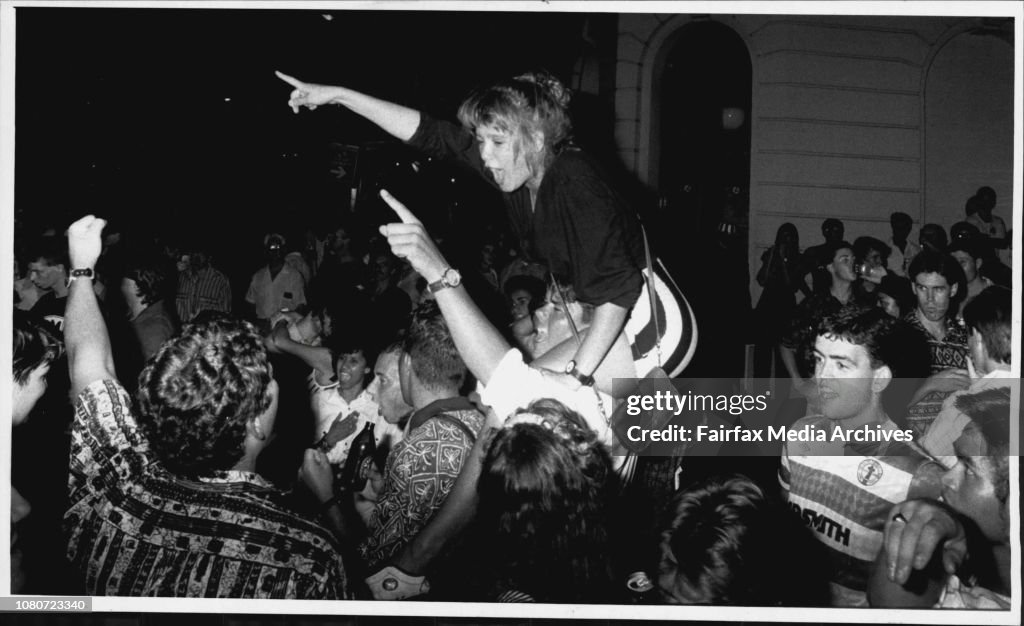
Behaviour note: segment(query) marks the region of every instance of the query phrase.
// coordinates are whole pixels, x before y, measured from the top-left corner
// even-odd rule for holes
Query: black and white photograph
[[[12,373],[0,437],[1,518],[0,608],[14,624],[105,622],[141,626],[186,619],[213,625],[535,623],[671,620],[1012,624],[1021,621],[1019,458],[1021,323],[1021,4],[1014,2],[128,2],[3,1],[0,5],[0,211]]]

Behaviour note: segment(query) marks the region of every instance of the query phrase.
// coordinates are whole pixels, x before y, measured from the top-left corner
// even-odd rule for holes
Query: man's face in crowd
[[[944,276],[934,272],[918,274],[914,279],[913,289],[917,299],[919,310],[926,319],[932,322],[938,322],[944,320],[948,312],[951,300],[957,294],[957,285],[950,285]]]
[[[856,280],[856,275],[854,271],[854,256],[853,251],[849,248],[840,248],[836,252],[830,267],[832,272],[835,277],[843,280],[850,281]]]
[[[392,424],[400,422],[412,409],[403,399],[398,366],[399,358],[399,353],[395,351],[380,354],[376,362],[374,370],[375,377],[369,388],[369,392],[374,398],[380,408],[381,413],[387,422]]]
[[[945,503],[974,521],[986,537],[993,541],[1004,541],[1009,534],[1008,517],[996,494],[997,470],[998,457],[990,456],[984,439],[972,422],[966,428],[954,444],[954,448],[957,458],[957,464],[945,473],[942,480],[943,487],[942,496]]]
[[[844,339],[822,335],[817,337],[814,346],[815,367],[814,380],[818,387],[821,401],[822,413],[831,420],[841,421],[857,417],[870,405],[874,391],[874,385],[877,372],[871,365],[869,354],[863,346],[854,344]]]
[[[967,283],[969,283],[975,280],[978,274],[978,265],[975,259],[968,252],[961,250],[957,250],[950,253],[958,262],[963,269]]]
[[[39,289],[45,291],[52,291],[60,281],[64,280],[63,272],[61,270],[62,265],[50,265],[45,258],[40,258],[28,264],[28,276],[32,283]]]

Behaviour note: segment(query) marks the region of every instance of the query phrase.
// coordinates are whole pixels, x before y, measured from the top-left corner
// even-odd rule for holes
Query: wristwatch
[[[449,267],[442,274],[441,278],[437,281],[430,283],[428,287],[431,293],[436,293],[446,288],[451,288],[458,287],[461,283],[461,275],[456,269]]]
[[[72,269],[65,285],[69,287],[73,281],[80,278],[93,279],[95,276],[94,272],[92,268],[84,268],[80,269]]]
[[[566,364],[565,373],[571,376],[580,382],[584,386],[593,386],[595,381],[594,376],[592,375],[586,375],[579,371],[575,360],[571,360]]]

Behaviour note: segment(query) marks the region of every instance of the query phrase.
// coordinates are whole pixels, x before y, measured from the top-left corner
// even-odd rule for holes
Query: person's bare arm
[[[81,278],[72,281],[69,288],[64,325],[64,335],[67,352],[72,395],[76,397],[86,387],[97,380],[116,379],[109,337],[91,280]],[[67,230],[71,269],[94,269],[102,246],[101,234],[106,221],[90,215],[75,221]]]
[[[457,350],[468,368],[481,383],[488,384],[495,369],[511,347],[502,335],[482,313],[463,286],[441,289],[434,295],[445,319],[450,322],[448,326]],[[430,283],[440,280],[445,270],[450,267],[427,233],[421,222],[401,203],[386,191],[382,189],[381,196],[398,215],[402,223],[391,223],[380,227],[381,234],[385,236],[395,256],[409,260],[415,270]]]
[[[298,358],[315,370],[319,382],[330,379],[334,374],[330,350],[325,347],[319,347],[307,346],[291,339],[288,333],[287,326],[283,324],[275,327],[270,336],[276,349],[281,352]]]
[[[372,122],[391,135],[404,142],[412,138],[420,122],[420,111],[373,97],[342,86],[332,86],[304,82],[277,71],[276,76],[295,88],[290,95],[288,103],[295,113],[299,113],[299,107],[306,107],[312,110],[322,105],[335,104],[342,106]]]

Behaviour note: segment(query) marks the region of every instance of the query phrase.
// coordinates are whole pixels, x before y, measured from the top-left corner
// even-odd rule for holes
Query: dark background
[[[581,47],[585,14],[272,10],[53,8],[16,8],[16,216],[27,225],[63,225],[87,211],[164,231],[202,225],[222,235],[243,230],[284,210],[306,213],[335,209],[345,198],[330,177],[331,142],[354,145],[390,139],[371,124],[337,106],[294,115],[286,104],[291,87],[274,77],[275,68],[306,81],[340,84],[451,119],[461,99],[473,86],[523,70],[544,67],[568,81]]]

